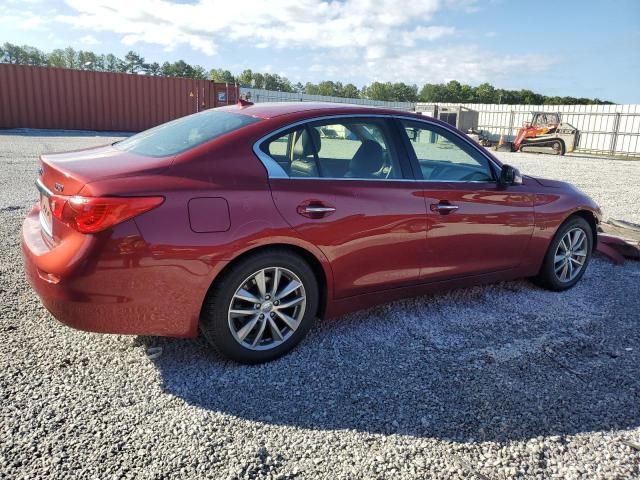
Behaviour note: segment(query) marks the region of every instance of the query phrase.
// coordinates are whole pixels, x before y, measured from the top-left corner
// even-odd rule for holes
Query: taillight
[[[95,233],[106,229],[158,206],[164,201],[164,197],[89,197],[77,196],[69,197],[54,195],[49,198],[53,216],[81,233]]]

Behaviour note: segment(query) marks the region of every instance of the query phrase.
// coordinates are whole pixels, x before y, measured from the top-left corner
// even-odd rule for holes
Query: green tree
[[[442,84],[430,84],[428,83],[423,86],[420,92],[419,99],[423,102],[443,102],[446,95],[445,93],[446,87]]]
[[[347,83],[344,87],[342,92],[342,96],[348,98],[360,98],[360,92],[358,88],[353,84],[351,83]]]
[[[173,63],[165,62],[162,64],[161,71],[163,76],[186,78],[197,78],[202,79],[206,78],[206,72],[203,68],[198,66],[195,68],[183,60],[179,60]]]
[[[244,87],[252,87],[253,73],[251,69],[244,69],[238,77],[237,80],[240,85]]]
[[[66,64],[66,68],[75,69],[79,68],[79,62],[77,52],[71,47],[67,47],[64,51],[65,62]]]
[[[230,83],[235,83],[236,81],[235,77],[231,73],[229,70],[225,70],[221,68],[217,69],[213,69],[209,71],[209,77],[213,82]]]
[[[264,85],[264,77],[261,73],[255,72],[252,75],[252,84],[254,88],[261,88],[259,89],[265,88]]]
[[[445,89],[446,87],[445,93],[447,98],[446,102],[461,102],[462,98],[462,86],[459,82],[455,80],[451,80],[446,84]]]
[[[207,72],[205,68],[199,65],[196,65],[192,67],[192,71],[191,78],[193,78],[199,80],[205,80],[209,77],[207,77]]]
[[[475,93],[476,103],[489,104],[497,103],[495,88],[487,82],[481,84],[475,88]]]
[[[2,63],[19,64],[27,64],[27,55],[23,48],[17,45],[6,42],[2,48]]]
[[[472,86],[465,84],[461,84],[460,89],[460,103],[475,103],[475,90]]]
[[[44,66],[48,64],[47,59],[47,55],[42,51],[34,47],[24,45],[22,48],[23,58],[23,63],[29,65],[40,66]]]
[[[380,82],[373,82],[368,86],[364,89],[363,94],[369,99],[376,100],[380,100],[387,101],[391,99],[392,93],[392,84],[389,82],[384,83]]]
[[[13,43],[5,42],[0,52],[2,55],[1,59],[3,63],[21,63],[22,57],[23,57],[22,50],[18,45],[14,45]]]
[[[54,49],[48,56],[48,64],[53,67],[63,68],[67,67],[65,54],[64,50],[60,49]]]
[[[386,82],[374,82],[363,90],[363,95],[370,99],[376,100],[412,102],[418,100],[418,89],[416,85],[410,85],[400,82],[396,83]]]
[[[112,72],[117,72],[121,71],[123,67],[122,68],[123,61],[119,58],[112,54],[107,54],[105,57],[105,71]]]
[[[523,89],[518,92],[519,99],[522,104],[535,105],[540,105],[543,101],[543,96],[535,93],[532,91]]]
[[[274,90],[286,92],[292,92],[293,89],[288,79],[277,74],[266,73],[262,74],[263,84],[262,88],[269,90]],[[254,74],[254,77],[261,74]]]
[[[319,90],[318,85],[314,84],[310,82],[307,82],[304,87],[304,93],[305,93],[309,95],[319,95]]]
[[[100,71],[104,70],[104,56],[102,59],[97,55],[93,52],[81,50],[77,52],[77,57],[79,68],[89,70],[93,70]]]
[[[418,97],[418,89],[417,85],[408,85],[404,83],[401,82],[392,84],[391,89],[391,101],[412,102],[417,101]]]
[[[155,62],[150,63],[145,65],[145,70],[147,74],[147,75],[154,76],[160,76],[161,74],[161,68],[160,64],[156,62]]]
[[[326,81],[322,81],[317,85],[318,89],[318,95],[329,96],[342,96],[342,85],[340,82]]]
[[[133,51],[130,51],[125,55],[124,62],[121,67],[123,72],[128,73],[135,74],[144,71],[145,62],[144,57]]]

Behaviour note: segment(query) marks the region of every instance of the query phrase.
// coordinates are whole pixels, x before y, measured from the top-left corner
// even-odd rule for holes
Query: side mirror
[[[520,185],[523,183],[522,176],[517,168],[516,168],[506,164],[502,166],[498,182],[499,184],[504,186],[511,185]]]

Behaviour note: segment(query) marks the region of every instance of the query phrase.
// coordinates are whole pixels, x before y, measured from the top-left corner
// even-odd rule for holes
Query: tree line
[[[514,90],[496,88],[488,83],[472,86],[453,80],[446,83],[433,84],[427,83],[420,90],[417,85],[400,82],[375,82],[359,88],[353,84],[327,80],[316,83],[293,83],[285,77],[278,74],[255,72],[248,68],[236,75],[223,68],[206,69],[200,65],[191,65],[183,60],[172,62],[146,62],[144,57],[133,51],[129,51],[122,59],[112,54],[97,54],[91,51],[77,50],[70,47],[63,49],[56,49],[48,53],[31,46],[19,46],[7,42],[0,47],[0,63],[5,63],[55,67],[107,72],[116,72],[157,76],[188,78],[238,84],[242,86],[271,90],[348,98],[362,98],[376,100],[411,102],[430,102],[509,104],[528,104],[532,105],[547,104],[614,104],[598,99],[552,96],[546,96],[526,89]]]

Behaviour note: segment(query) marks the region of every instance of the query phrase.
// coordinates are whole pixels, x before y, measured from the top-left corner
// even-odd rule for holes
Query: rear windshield
[[[192,148],[198,145],[258,121],[259,119],[245,115],[212,110],[207,110],[202,112],[177,119],[142,132],[114,144],[117,149],[147,156],[159,157],[172,156]]]

